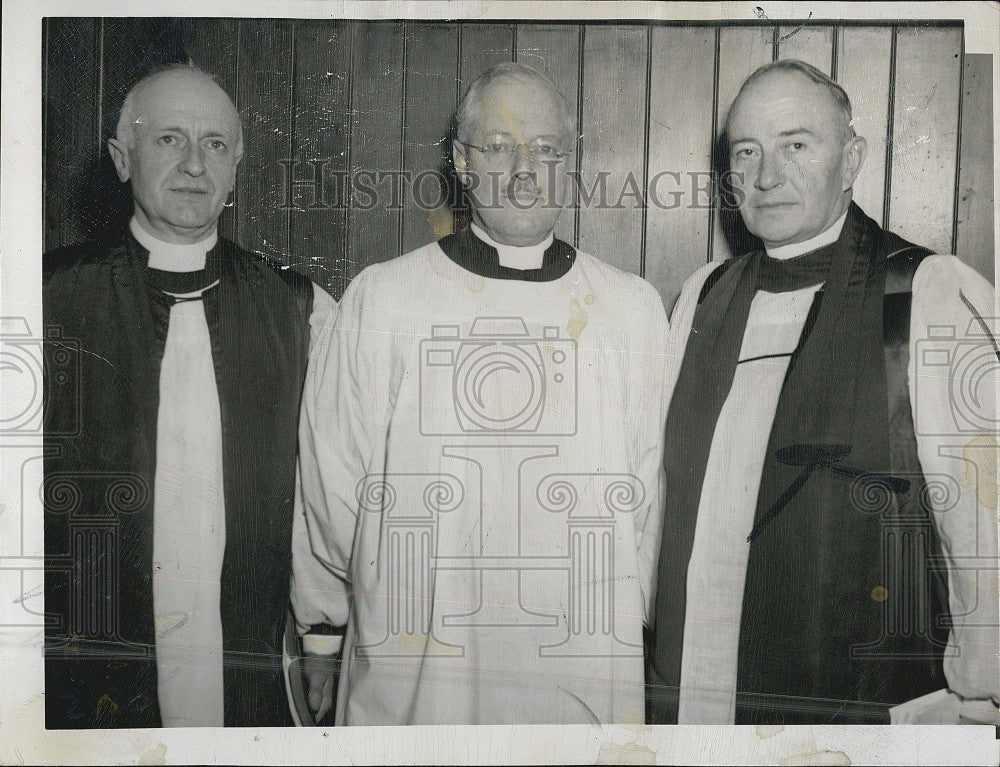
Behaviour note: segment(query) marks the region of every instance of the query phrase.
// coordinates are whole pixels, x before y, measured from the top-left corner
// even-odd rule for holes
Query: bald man
[[[808,64],[790,59],[762,67],[745,82],[729,113],[726,131],[741,216],[765,250],[701,268],[685,285],[671,322],[665,460],[668,490],[657,590],[651,696],[655,723],[784,724],[993,721],[1000,693],[997,658],[995,427],[996,343],[989,330],[994,304],[992,285],[955,257],[936,255],[880,228],[852,202],[852,189],[867,154],[867,143],[852,129],[850,100],[838,84]],[[982,416],[975,428],[954,421],[956,394],[973,388]],[[982,364],[971,369],[955,363],[971,352]]]
[[[128,91],[109,150],[121,181],[131,185],[135,211],[127,227],[104,240],[62,248],[45,256],[43,290],[45,324],[60,331],[46,342],[47,355],[69,355],[63,363],[78,372],[79,390],[73,398],[47,380],[45,486],[46,613],[46,726],[52,728],[191,726],[266,726],[290,724],[281,671],[281,644],[288,599],[298,411],[311,333],[333,309],[332,300],[309,280],[217,236],[217,222],[233,187],[244,145],[239,117],[230,99],[208,74],[188,65],[170,65],[151,72]]]

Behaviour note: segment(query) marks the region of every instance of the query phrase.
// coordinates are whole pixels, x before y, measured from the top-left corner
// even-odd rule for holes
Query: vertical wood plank
[[[213,75],[220,86],[239,109],[238,99],[237,78],[239,54],[239,20],[232,18],[198,18],[188,20],[188,31],[185,37],[185,49],[190,62]],[[225,209],[220,217],[219,232],[224,237],[235,240],[236,217],[243,203],[240,185],[236,184],[231,200],[234,206]],[[246,155],[242,163],[254,163],[252,148],[245,147]]]
[[[296,163],[286,165],[284,176],[286,186],[281,198],[291,207],[289,245],[292,267],[309,275],[328,290],[342,291],[347,281],[346,257],[347,195],[345,190],[348,167],[351,102],[352,23],[344,21],[310,20],[297,22],[295,39],[294,130],[291,159]],[[311,183],[291,185],[298,180]]]
[[[711,165],[712,105],[714,70],[715,29],[701,27],[659,27],[652,31],[649,132],[649,194],[646,233],[646,277],[659,291],[668,310],[672,309],[685,279],[706,262],[712,198],[707,188]],[[705,190],[695,194],[696,186]]]
[[[402,200],[394,190],[399,185],[394,180],[402,170],[404,39],[404,24],[395,22],[356,22],[352,83],[351,128],[351,175],[374,191],[352,194],[348,222],[348,252],[345,266],[347,281],[366,266],[397,256],[402,251],[399,237]],[[340,294],[335,283],[334,294],[339,300]]]
[[[731,105],[744,81],[754,70],[773,60],[773,47],[775,28],[771,25],[756,27],[724,27],[720,29],[717,117],[717,141],[714,147],[717,169],[724,171],[727,165],[728,149],[723,135],[727,116]],[[713,223],[712,249],[709,255],[709,260],[723,260],[734,253],[738,255],[757,246],[757,240],[749,235],[739,215],[734,209],[720,210]]]
[[[49,18],[44,21],[43,78],[44,237],[43,248],[48,250],[85,239],[89,235],[90,224],[80,220],[80,194],[105,150],[99,123],[99,73],[100,19]]]
[[[237,82],[238,107],[243,125],[246,156],[238,171],[236,184],[244,193],[237,218],[236,239],[244,248],[263,253],[282,262],[288,263],[288,210],[282,207],[284,190],[283,167],[278,161],[290,159],[293,108],[294,56],[294,22],[286,19],[245,19],[240,22],[239,42],[240,60]]]
[[[427,24],[407,23],[407,53],[405,71],[404,170],[412,174],[404,202],[402,244],[405,252],[451,233],[452,215],[447,196],[439,181],[441,174],[448,171],[450,160],[450,131],[457,103],[455,80],[458,68],[458,24]]]
[[[853,199],[870,217],[881,224],[884,200],[886,163],[889,152],[888,127],[892,27],[842,27],[838,36],[838,66],[837,79],[851,100],[853,125],[857,134],[867,139],[868,155],[854,186]]]
[[[553,81],[568,101],[573,115],[577,114],[579,75],[579,44],[580,28],[575,25],[553,24],[522,24],[517,27],[517,60],[541,71]],[[555,236],[571,244],[576,242],[576,218],[572,209],[566,209],[560,217],[555,228]],[[568,158],[571,168],[576,168],[578,156],[576,152]],[[580,134],[580,125],[575,125],[576,136]]]
[[[889,228],[907,238],[942,253],[951,251],[954,204],[961,42],[961,28],[900,27],[897,36],[896,74]]]
[[[642,230],[641,206],[644,186],[644,133],[646,105],[645,80],[647,45],[646,31],[643,27],[603,26],[588,27],[585,38],[581,156],[579,239],[581,249],[623,269],[639,274],[641,270]],[[593,199],[584,199],[594,189]]]
[[[829,76],[831,71],[833,47],[833,26],[784,26],[779,28],[777,41],[778,59],[798,59],[814,66]]]
[[[496,64],[513,60],[514,26],[507,24],[479,23],[466,23],[461,25],[461,58],[459,72],[460,79],[457,91],[460,98],[475,79],[485,71]]]
[[[956,254],[966,263],[979,271],[991,282],[995,281],[993,168],[994,147],[992,83],[992,54],[966,54],[964,64],[959,192],[958,226]]]

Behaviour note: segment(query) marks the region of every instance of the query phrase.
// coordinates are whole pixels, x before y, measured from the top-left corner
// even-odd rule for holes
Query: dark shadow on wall
[[[722,231],[732,256],[738,256],[763,248],[763,243],[747,229],[736,207],[737,193],[732,183],[732,176],[729,158],[727,135],[723,132],[713,146],[712,159],[713,174],[716,179],[716,205]]]

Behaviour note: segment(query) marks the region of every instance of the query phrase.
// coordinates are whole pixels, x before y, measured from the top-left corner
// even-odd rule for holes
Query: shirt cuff
[[[314,655],[334,655],[342,649],[343,635],[317,634],[305,634],[301,637],[303,653]]]

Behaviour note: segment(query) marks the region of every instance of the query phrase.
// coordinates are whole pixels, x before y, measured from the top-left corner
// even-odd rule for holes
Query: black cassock
[[[221,412],[226,539],[221,581],[225,726],[275,726],[291,724],[282,680],[281,649],[288,600],[298,412],[307,361],[313,292],[311,281],[221,239],[207,255],[205,272],[173,276],[148,267],[148,252],[128,232],[110,241],[71,246],[45,255],[43,281],[45,380],[45,477],[43,486],[46,575],[45,699],[47,728],[159,727],[152,586],[153,505],[160,368],[173,298],[164,291],[181,293],[219,282],[203,294]]]

